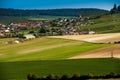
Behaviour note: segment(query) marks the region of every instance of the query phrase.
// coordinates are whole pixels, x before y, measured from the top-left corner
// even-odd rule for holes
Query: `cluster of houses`
[[[83,27],[94,24],[89,18],[84,18],[81,16],[77,18],[59,18],[54,20],[46,21],[48,20],[44,21],[46,20],[42,21],[29,21],[18,23],[11,23],[6,25],[1,23],[0,24],[0,37],[6,37],[9,33],[9,37],[11,32],[12,33],[17,34],[18,33],[25,28],[32,28],[30,29],[37,28],[41,28],[41,27],[48,30],[45,31],[50,33],[51,31],[52,33],[52,35],[61,35],[59,34],[64,35],[72,35],[87,34],[95,34],[95,33],[94,31],[86,30],[81,30],[80,27]]]
[[[93,25],[95,23],[93,22],[88,18],[90,17],[85,18],[81,16],[80,17],[70,18],[60,18],[50,21],[46,24],[43,24],[44,27],[50,27],[49,30],[50,28],[50,32],[52,27],[52,29],[55,29],[51,32],[55,32],[54,33],[53,35],[61,35],[59,34],[66,35],[73,35],[88,34],[95,34],[95,31],[91,31],[90,29],[85,30],[81,30],[80,26],[81,27],[85,27],[91,25]]]
[[[5,43],[7,44],[17,44],[21,42],[23,42],[29,40],[37,38],[35,36],[31,34],[26,34],[28,35],[23,35],[23,38],[17,38],[14,40],[12,40]]]

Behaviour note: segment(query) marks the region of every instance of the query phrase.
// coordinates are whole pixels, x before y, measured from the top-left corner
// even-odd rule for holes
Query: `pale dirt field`
[[[89,42],[96,43],[110,43],[108,42],[113,43],[116,41],[120,41],[120,33],[110,33],[108,34],[101,34],[87,35],[72,35],[58,36],[53,36],[50,38],[59,38],[68,39],[77,40]],[[120,58],[120,44],[118,44],[105,48],[95,50],[82,54],[68,58],[68,59],[72,59],[87,58],[106,58],[111,57],[112,52],[113,53],[113,57],[118,58]]]
[[[90,42],[97,43],[107,43],[111,42],[112,43],[116,41],[120,41],[120,33],[111,33],[107,34],[100,34],[86,35],[72,35],[58,36],[53,36],[49,38],[60,38],[67,39],[78,40]]]
[[[86,58],[108,58],[112,57],[112,53],[113,55],[113,57],[118,58],[120,58],[120,44],[118,44],[105,48],[95,50],[82,54],[68,58],[69,59],[73,59]]]

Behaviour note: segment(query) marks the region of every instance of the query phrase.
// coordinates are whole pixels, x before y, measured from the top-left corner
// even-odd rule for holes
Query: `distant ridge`
[[[44,10],[34,9],[27,10],[29,9],[24,10],[22,9],[12,9],[4,8],[0,8],[0,16],[39,16],[43,15],[52,16],[73,16],[86,15],[84,16],[91,15],[100,15],[98,14],[102,15],[100,14],[105,14],[109,12],[108,10],[99,9],[93,8],[87,8],[73,9],[72,8],[66,9],[48,9]]]

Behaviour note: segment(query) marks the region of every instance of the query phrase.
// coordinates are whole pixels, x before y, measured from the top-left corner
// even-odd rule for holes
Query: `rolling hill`
[[[0,39],[0,80],[26,80],[27,75],[28,73],[32,73],[37,74],[42,76],[46,76],[50,74],[61,75],[66,74],[70,74],[70,75],[78,73],[81,75],[88,74],[99,75],[103,75],[107,74],[111,72],[116,73],[120,73],[120,68],[119,70],[120,62],[119,64],[120,60],[119,58],[100,58],[94,59],[96,58],[86,59],[78,59],[74,60],[74,59],[71,60],[67,59],[81,54],[85,55],[83,54],[90,52],[94,52],[94,50],[98,51],[103,50],[110,46],[110,47],[114,44],[98,44],[81,41],[73,40],[49,38],[47,37],[42,37],[44,38],[39,38],[22,42],[18,44],[6,44],[7,41],[10,41],[15,39],[16,38],[12,38]],[[120,14],[115,14],[111,15],[102,15],[97,18],[91,18],[91,19],[94,23],[93,25],[87,26],[81,26],[83,30],[87,30],[89,29],[98,33],[105,33],[120,32]],[[39,15],[35,13],[36,14],[26,14],[33,10],[10,10],[9,8],[7,13],[6,11],[4,15],[3,16],[4,10],[0,15],[2,15],[1,21],[5,19],[4,18],[9,21],[10,20],[12,19],[14,21],[25,21],[28,19],[20,17],[21,16]],[[15,12],[13,11],[17,11],[11,18],[12,12],[10,14],[6,14],[9,13],[9,10]],[[69,16],[78,15],[79,13],[74,14],[70,13]],[[25,12],[26,15],[25,15],[20,12]],[[60,16],[64,15],[62,14],[58,15]],[[32,12],[36,11],[37,13],[37,10],[35,10]],[[48,12],[50,13],[49,9]],[[53,13],[50,14],[53,15]],[[101,54],[100,51],[99,54]],[[38,14],[41,15],[43,14]]]
[[[98,17],[100,18],[93,19],[91,20],[95,23],[93,25],[87,26],[85,27],[83,26],[79,27],[83,30],[87,30],[96,31],[96,33],[111,33],[120,32],[120,14],[113,14],[111,15],[103,15]]]
[[[0,44],[1,42],[0,48],[1,52],[0,50],[0,62],[4,62],[19,61],[25,61],[42,60],[57,60],[66,59],[73,56],[87,52],[93,50],[104,47],[110,46],[112,44],[95,44],[84,42],[71,40],[61,39],[41,38],[36,39],[31,41],[27,41],[19,44],[4,44],[8,41],[11,41],[8,39],[0,39]]]
[[[12,9],[0,8],[0,16],[40,16],[42,15],[46,16],[44,15],[51,16],[74,16],[85,15],[83,16],[92,15],[99,15],[109,13],[109,11],[100,9],[92,8],[87,8],[73,9],[69,8],[71,9],[54,9],[40,10],[39,9],[37,10],[34,9],[32,10],[33,9],[29,10],[16,9]]]
[[[17,44],[6,44],[7,41],[14,40],[14,38],[0,39],[0,79],[3,80],[12,80],[16,79],[19,80],[26,80],[27,74],[32,73],[37,74],[42,76],[46,76],[50,74],[52,74],[59,75],[68,74],[72,75],[78,73],[82,75],[87,74],[100,75],[104,75],[110,73],[110,72],[119,73],[119,67],[117,66],[120,66],[119,61],[119,59],[112,58],[90,59],[84,59],[72,60],[68,60],[68,58],[76,55],[83,54],[89,51],[95,50],[97,49],[107,47],[112,45],[110,44],[96,44],[73,40],[48,38],[44,37],[43,38],[39,38],[31,40]]]

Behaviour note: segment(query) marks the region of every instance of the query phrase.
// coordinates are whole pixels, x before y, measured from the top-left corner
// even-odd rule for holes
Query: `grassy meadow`
[[[114,14],[112,15],[106,15],[100,16],[100,17],[96,19],[94,19],[90,20],[94,22],[94,24],[93,25],[85,26],[87,27],[80,26],[80,29],[84,30],[88,30],[95,31],[97,33],[113,33],[120,32],[120,16],[119,18],[120,14]]]
[[[78,74],[77,73],[82,75],[85,74],[102,75],[107,74],[111,72],[118,73],[120,73],[120,59],[112,58],[89,59],[82,59],[72,60],[68,60],[68,58],[94,50],[101,48],[107,47],[113,45],[111,44],[96,44],[85,42],[73,40],[61,39],[56,39],[44,37],[42,38],[38,38],[19,43],[20,44],[6,44],[6,42],[11,40],[15,40],[15,38],[12,38],[0,39],[0,80],[26,80],[27,74],[30,73],[37,74],[41,76],[46,76],[50,74],[61,75],[66,74],[70,75],[74,74]],[[90,28],[90,30],[96,31],[98,33],[105,33],[120,32],[120,19],[119,14],[114,14],[116,15],[109,15],[101,16],[101,17],[97,19],[93,19],[94,24],[90,26],[83,27],[83,30]],[[18,22],[25,20],[45,20],[55,19],[54,17],[52,18],[39,18],[34,17],[24,18],[14,18],[12,17],[8,19],[8,17],[2,17],[1,20],[1,22],[6,23],[17,21]]]
[[[68,16],[40,16],[36,17],[26,17],[27,20],[37,21],[41,21],[48,20],[46,21],[53,20],[60,18],[72,18],[70,16],[66,17]]]
[[[15,16],[0,16],[0,23],[7,24],[8,24],[12,22],[16,23],[30,21],[28,20],[33,21],[42,21],[47,20],[47,21],[56,19],[61,18],[72,18],[69,16],[36,16],[38,17],[34,16],[28,16],[30,17],[26,16],[19,17]]]
[[[108,58],[104,59],[87,59],[71,60],[67,60],[67,58],[93,50],[100,48],[106,47],[112,45],[110,44],[95,44],[84,42],[72,40],[60,39],[53,39],[45,37],[43,38],[39,38],[31,40],[29,40],[25,42],[17,44],[6,44],[6,42],[10,40],[15,40],[11,38],[9,39],[0,39],[0,80],[26,80],[26,77],[28,73],[32,73],[37,74],[42,76],[46,76],[49,74],[61,75],[66,74],[70,75],[78,73],[82,75],[85,74],[103,75],[108,73],[110,72],[119,73],[119,68],[120,64],[119,63],[119,59],[114,59]]]
[[[103,75],[107,74],[111,72],[118,73],[120,72],[119,65],[120,67],[119,59],[110,58],[106,59],[108,58],[103,58],[99,59],[87,59],[71,60],[45,60],[33,61],[29,61],[25,62],[27,61],[13,62],[0,62],[0,73],[1,77],[0,75],[1,80],[26,80],[27,74],[31,73],[36,74],[42,76],[46,76],[50,74],[58,75],[62,75],[66,74],[69,75],[78,74],[83,75],[87,74],[96,75]]]
[[[30,40],[29,40],[25,42],[18,44],[5,44],[7,40],[8,41],[11,39],[0,39],[0,44],[1,42],[0,49],[0,62],[4,62],[19,61],[23,61],[44,60],[57,60],[66,59],[73,56],[87,52],[93,50],[104,47],[110,46],[112,44],[95,44],[84,42],[72,40],[60,39],[41,38],[36,38],[38,39]]]

